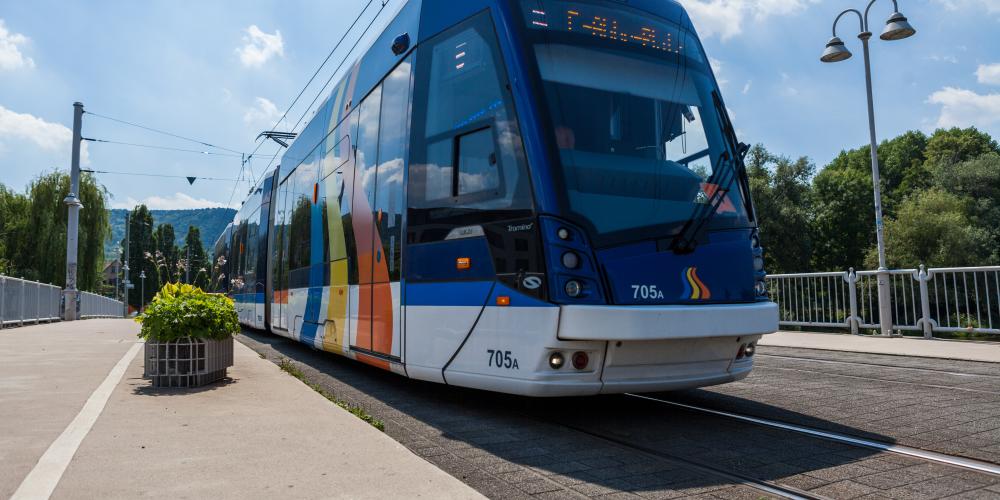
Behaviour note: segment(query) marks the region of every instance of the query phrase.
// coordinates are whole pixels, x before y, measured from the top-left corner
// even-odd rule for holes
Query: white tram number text
[[[658,290],[657,285],[631,285],[632,289],[633,289],[634,299],[663,299],[664,295],[662,291]]]
[[[489,349],[488,351],[489,357],[488,366],[493,367],[511,369],[519,369],[518,363],[517,359],[513,357],[511,351],[504,351]]]

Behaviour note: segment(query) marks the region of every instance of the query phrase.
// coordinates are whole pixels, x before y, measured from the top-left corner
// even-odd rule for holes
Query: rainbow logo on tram
[[[683,300],[709,300],[711,297],[711,290],[702,282],[697,273],[697,267],[688,267],[682,271],[682,282],[684,290],[680,298]]]

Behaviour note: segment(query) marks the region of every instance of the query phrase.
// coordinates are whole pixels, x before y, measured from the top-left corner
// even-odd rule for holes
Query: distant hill
[[[193,225],[199,228],[203,243],[210,254],[218,236],[224,231],[226,227],[235,218],[236,210],[223,208],[208,208],[188,210],[151,210],[155,225],[168,223],[173,226],[175,233],[177,246],[182,246],[189,226]],[[115,247],[124,239],[125,227],[125,218],[128,211],[124,209],[113,209],[110,215],[110,221],[112,229],[112,240],[105,245],[105,254],[107,259],[113,259],[115,255]]]

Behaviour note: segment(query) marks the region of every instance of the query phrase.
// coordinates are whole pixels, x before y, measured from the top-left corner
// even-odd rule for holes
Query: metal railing
[[[119,318],[123,316],[124,305],[121,301],[87,292],[80,292],[80,318],[86,319],[93,318]]]
[[[57,286],[4,276],[0,276],[0,328],[56,321],[61,320],[62,289]],[[87,292],[80,292],[77,306],[81,318],[122,317],[124,307],[122,302]]]
[[[926,269],[921,265],[921,269],[889,270],[893,331],[921,331],[926,338],[932,338],[934,333],[957,332],[1000,335],[1000,266]],[[878,304],[877,271],[856,271],[852,269],[844,272],[768,275],[768,286],[772,298],[779,306],[779,323],[783,326],[846,328],[856,335],[862,329],[878,329],[881,321]]]

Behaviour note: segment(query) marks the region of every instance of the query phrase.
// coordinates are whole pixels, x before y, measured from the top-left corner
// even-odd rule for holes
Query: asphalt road
[[[238,339],[275,362],[288,358],[303,370],[307,379],[385,421],[388,435],[490,498],[762,498],[776,495],[760,488],[760,483],[811,497],[846,498],[1000,498],[1000,476],[859,447],[622,396],[544,400],[524,398],[413,381],[271,335],[247,331]],[[824,429],[883,442],[904,444],[994,462],[1000,461],[997,445],[1000,411],[1000,365],[782,348],[759,348],[758,369],[745,381],[712,388],[656,395],[661,398]]]

